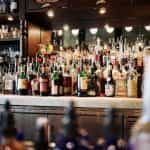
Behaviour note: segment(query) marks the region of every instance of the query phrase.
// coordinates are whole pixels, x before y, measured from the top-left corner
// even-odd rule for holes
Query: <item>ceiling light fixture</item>
[[[72,35],[77,36],[79,35],[79,29],[72,29]]]
[[[127,32],[131,32],[133,29],[133,27],[131,26],[126,26],[125,29]]]
[[[67,24],[66,23],[63,27],[64,31],[68,31],[69,29],[69,25]]]
[[[101,7],[99,10],[99,14],[103,15],[104,14],[108,11],[107,10],[105,7]]]
[[[53,18],[54,18],[55,14],[53,9],[49,9],[47,13],[48,17]]]
[[[146,25],[145,28],[146,31],[150,31],[150,25]]]
[[[89,30],[92,35],[94,35],[98,32],[98,28],[90,28]]]
[[[104,27],[109,34],[110,34],[114,31],[114,27],[112,27],[107,24],[104,26]]]
[[[8,21],[14,21],[14,20],[13,16],[8,16],[7,20],[8,18]]]

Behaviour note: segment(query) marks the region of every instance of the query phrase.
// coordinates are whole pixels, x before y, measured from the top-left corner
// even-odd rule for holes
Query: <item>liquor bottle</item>
[[[130,66],[129,71],[127,82],[127,96],[130,97],[137,97],[137,80],[138,76],[137,78],[137,73],[132,66],[131,68]]]
[[[87,95],[91,97],[93,97],[97,95],[97,78],[95,73],[95,69],[93,66],[91,69],[91,73],[88,80],[88,84]]]
[[[17,86],[18,90],[18,94],[21,95],[28,95],[28,81],[25,71],[25,67],[22,63],[20,67],[20,72],[18,78],[17,84],[19,84]]]
[[[32,95],[34,95],[35,96],[40,94],[39,90],[40,92],[39,83],[39,71],[36,76],[36,78],[32,79],[31,82]]]
[[[39,80],[40,92],[40,96],[48,96],[49,94],[49,78],[47,73],[46,72],[46,67],[45,60],[43,60],[43,63],[41,67],[41,74]]]
[[[4,110],[1,115],[0,120],[1,135],[1,139],[0,143],[2,144],[2,149],[20,150],[24,150],[25,148],[23,144],[23,143],[20,142],[16,140],[15,135],[16,137],[16,132],[15,121],[13,113],[11,111],[11,107],[9,101],[6,101],[5,105],[4,106]]]
[[[78,74],[78,80],[77,78],[78,82],[78,85],[77,83],[78,88],[77,89],[78,93],[77,96],[82,97],[87,96],[87,87],[88,89],[87,85],[88,87],[87,82],[88,79],[87,74],[84,69],[83,66],[83,64],[82,64],[80,69],[81,69],[79,73]]]
[[[69,75],[69,71],[66,71],[63,76],[63,87],[64,91],[62,92],[64,92],[64,96],[71,96],[72,94],[72,79],[70,73]]]
[[[10,65],[9,64],[9,68],[8,71],[9,69],[8,73],[5,74],[4,88],[4,94],[15,94],[15,81],[14,76],[11,70],[12,66]]]
[[[112,70],[110,70],[108,76],[106,80],[105,87],[105,96],[110,97],[116,96],[115,95],[115,83],[112,77]]]
[[[64,117],[62,120],[61,132],[59,134],[56,139],[56,149],[65,150],[75,150],[79,149],[78,136],[78,128],[76,112],[75,107],[73,102],[71,102],[69,106],[66,110]]]
[[[64,87],[63,86],[63,76],[62,67],[60,67],[59,70],[58,77],[59,75],[58,88],[58,94],[59,96],[63,96]]]
[[[16,13],[18,8],[18,4],[17,0],[10,0],[10,12],[12,13]]]
[[[57,68],[55,65],[54,70],[52,74],[51,81],[51,95],[54,96],[58,96],[59,92],[59,74],[58,73]]]
[[[127,73],[123,66],[121,67],[120,68],[118,78],[116,80],[115,92],[115,96],[127,97]]]
[[[41,117],[42,118],[38,118],[36,122],[36,133],[35,146],[35,150],[48,150],[48,135],[49,137],[48,132],[49,132],[48,129],[49,129],[48,120],[47,118]]]

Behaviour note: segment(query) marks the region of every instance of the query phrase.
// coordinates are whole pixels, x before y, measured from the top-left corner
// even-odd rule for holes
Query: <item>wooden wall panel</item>
[[[39,29],[41,28],[32,24],[29,24],[28,31],[28,56],[34,56],[36,52],[38,47],[37,45],[40,43],[46,44],[46,43],[50,41],[51,37],[51,32],[48,30]]]

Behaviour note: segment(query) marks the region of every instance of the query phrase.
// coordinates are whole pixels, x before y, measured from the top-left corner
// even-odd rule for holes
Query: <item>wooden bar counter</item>
[[[0,110],[2,111],[3,104],[4,104],[6,100],[10,100],[10,101],[12,105],[12,111],[14,112],[17,126],[18,128],[22,129],[25,134],[25,138],[28,140],[33,140],[35,135],[35,121],[37,117],[46,117],[49,119],[50,123],[54,125],[55,127],[55,132],[57,132],[60,127],[62,118],[65,110],[65,108],[69,103],[70,101],[74,101],[76,105],[77,109],[77,113],[79,117],[79,126],[84,128],[88,130],[89,134],[90,134],[95,138],[96,138],[101,135],[101,131],[100,131],[103,120],[106,114],[107,108],[111,107],[116,109],[116,114],[115,119],[119,120],[121,127],[121,134],[124,138],[128,138],[130,135],[130,130],[133,125],[137,120],[140,117],[142,108],[142,99],[134,98],[126,98],[121,97],[121,98],[116,97],[112,98],[104,97],[86,97],[82,98],[76,97],[43,97],[25,96],[5,95],[0,95]]]

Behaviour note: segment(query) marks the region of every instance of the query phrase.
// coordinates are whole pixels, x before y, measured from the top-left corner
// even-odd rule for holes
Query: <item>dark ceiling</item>
[[[46,9],[41,9],[41,5],[37,4],[36,4],[35,0],[27,0],[27,4],[28,18],[39,24],[41,24],[45,23],[47,26],[55,28],[61,28],[64,24],[68,24],[73,27],[78,27],[82,28],[87,27],[97,27],[102,26],[107,23],[113,26],[138,25],[150,24],[150,0],[106,0],[105,4],[96,5],[96,0],[60,0],[60,1],[56,3],[51,5],[53,8],[55,12],[55,16],[52,20],[46,16],[47,7]],[[107,8],[107,12],[105,15],[101,15],[97,12],[101,6],[105,6]]]

